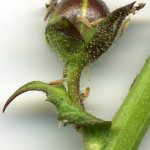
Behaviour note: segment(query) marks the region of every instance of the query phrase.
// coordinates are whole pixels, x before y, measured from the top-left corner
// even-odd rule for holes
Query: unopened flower
[[[125,19],[130,13],[135,14],[136,11],[144,7],[144,3],[140,3],[137,7],[133,5],[137,2],[133,2],[123,7],[117,9],[110,13],[106,5],[103,1],[99,0],[62,0],[58,5],[56,0],[54,0],[49,8],[52,12],[52,6],[57,5],[53,9],[54,9],[50,17],[46,30],[46,38],[51,48],[56,52],[58,56],[65,64],[69,62],[77,64],[79,63],[85,66],[89,63],[94,61],[110,48],[111,45],[115,42],[116,38],[123,34],[127,27],[129,23],[129,19]]]

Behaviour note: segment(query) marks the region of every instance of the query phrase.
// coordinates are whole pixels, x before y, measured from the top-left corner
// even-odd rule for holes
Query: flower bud
[[[56,53],[61,60],[65,63],[71,62],[74,63],[80,62],[84,66],[91,62],[97,60],[103,53],[109,49],[111,45],[115,42],[116,38],[120,32],[119,32],[126,17],[134,10],[138,10],[144,7],[144,5],[139,5],[138,7],[134,7],[135,2],[132,3],[120,8],[115,10],[111,14],[103,1],[99,0],[62,0],[56,7],[52,13],[48,22],[46,29],[46,38],[50,46]]]

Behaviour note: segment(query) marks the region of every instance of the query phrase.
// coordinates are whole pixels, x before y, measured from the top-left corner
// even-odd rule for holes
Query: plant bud
[[[46,39],[50,46],[53,50],[64,63],[72,62],[77,64],[77,62],[83,64],[83,66],[87,65],[87,64],[96,60],[106,51],[107,51],[114,42],[119,34],[125,19],[133,10],[138,10],[144,7],[144,4],[134,7],[135,2],[132,3],[120,8],[115,10],[111,14],[103,1],[99,0],[62,0],[56,7],[52,13],[48,22],[46,29]]]

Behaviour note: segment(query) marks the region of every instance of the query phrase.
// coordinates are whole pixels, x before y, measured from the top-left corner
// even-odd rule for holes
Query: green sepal
[[[47,96],[47,101],[51,102],[52,103],[57,107],[58,111],[58,119],[64,121],[68,124],[72,124],[78,129],[85,126],[96,125],[106,122],[93,116],[87,112],[82,108],[71,101],[63,84],[55,86],[47,84],[42,82],[36,81],[35,81],[27,84],[18,89],[8,100],[5,105],[3,111],[4,112],[8,105],[19,95],[28,91],[43,91]]]
[[[95,29],[95,31],[90,40],[85,45],[84,49],[87,54],[89,58],[89,62],[92,62],[99,58],[102,54],[108,50],[117,39],[118,35],[120,35],[120,32],[121,26],[126,16],[127,16],[131,13],[130,11],[133,7],[135,3],[135,2],[132,3],[127,5],[123,7],[121,7],[117,9],[111,13],[99,23]]]
[[[84,44],[84,40],[78,29],[68,20],[65,18],[60,18],[62,19],[55,21],[57,22],[50,23],[47,25],[45,35],[46,35],[46,39],[48,43],[52,49],[61,60],[65,63],[70,62],[68,61],[73,61],[75,56],[75,59],[78,59],[78,55],[83,55],[82,49]],[[67,29],[68,25],[70,27],[68,28],[72,30],[69,30]]]

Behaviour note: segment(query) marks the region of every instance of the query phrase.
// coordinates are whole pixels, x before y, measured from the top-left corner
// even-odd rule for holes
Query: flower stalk
[[[81,73],[84,67],[84,65],[83,64],[78,62],[79,63],[70,63],[66,64],[65,68],[66,68],[67,84],[68,89],[68,93],[72,102],[77,104],[78,105],[82,107],[83,105],[82,106],[82,101],[80,99],[80,81]]]

